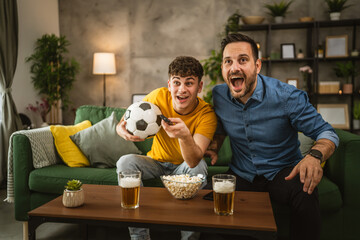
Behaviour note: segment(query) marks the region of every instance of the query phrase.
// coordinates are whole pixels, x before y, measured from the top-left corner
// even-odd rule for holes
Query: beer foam
[[[217,193],[230,193],[234,191],[235,185],[233,182],[229,181],[224,181],[220,182],[216,182],[214,183],[213,190]]]
[[[124,188],[132,188],[140,186],[140,179],[136,178],[128,177],[124,177],[126,178],[121,178],[120,182],[120,186]]]

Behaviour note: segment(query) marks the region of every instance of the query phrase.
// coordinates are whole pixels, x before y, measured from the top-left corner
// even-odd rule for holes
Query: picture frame
[[[348,35],[339,35],[337,36],[327,36],[326,39],[326,44],[325,57],[328,58],[344,57],[348,57]]]
[[[293,43],[283,43],[285,44],[281,44],[281,58],[284,59],[294,59],[296,55],[295,54],[295,44]]]
[[[143,100],[142,99],[147,95],[147,94],[142,93],[140,94],[132,94],[132,103],[138,102]]]
[[[297,88],[298,88],[298,84],[299,82],[298,78],[288,78],[286,79],[286,83],[288,83],[288,84],[293,86]]]
[[[343,129],[347,130],[350,129],[349,118],[348,104],[318,104],[317,106],[317,110],[321,115],[325,121],[326,121],[333,126],[331,127]]]

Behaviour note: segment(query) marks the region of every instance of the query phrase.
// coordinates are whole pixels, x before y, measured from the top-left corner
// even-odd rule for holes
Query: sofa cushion
[[[110,116],[112,112],[115,112],[117,119],[121,119],[126,110],[126,108],[115,108],[99,106],[85,105],[83,105],[78,108],[76,112],[75,124],[76,124],[85,120],[89,120],[93,125],[105,118]],[[135,142],[135,144],[140,151],[145,155],[151,148],[153,140],[152,138],[149,138],[144,141],[140,142]]]
[[[309,153],[310,150],[313,145],[314,145],[315,141],[309,137],[300,132],[298,134],[298,139],[300,143],[300,151],[302,155],[303,156],[304,156]]]
[[[56,146],[57,151],[64,163],[71,167],[80,167],[89,166],[90,164],[86,157],[76,145],[70,138],[70,136],[78,132],[91,126],[91,122],[87,120],[78,124],[71,126],[54,125],[50,126],[50,129],[54,138],[55,148]]]
[[[125,108],[115,108],[99,106],[85,105],[83,105],[78,108],[76,112],[75,120],[75,124],[79,123],[85,120],[89,120],[93,125],[107,117],[108,117],[114,112],[115,112],[117,119],[121,119],[126,110]]]
[[[141,153],[133,142],[127,141],[121,137],[116,133],[116,126],[118,122],[114,111],[111,116],[104,119],[94,125],[75,134],[70,137],[73,141],[81,150],[85,155],[90,162],[91,166],[95,167],[106,168],[116,167],[116,163],[121,156],[132,153],[137,154],[141,154]]]
[[[80,180],[80,181],[85,184],[116,185],[118,184],[117,179],[116,168],[110,168],[102,169],[104,168],[81,167],[69,167],[63,164],[59,164],[37,169],[36,169],[30,173],[29,180],[29,187],[31,191],[41,192],[44,193],[61,194],[63,193],[64,187],[69,180],[76,179]]]

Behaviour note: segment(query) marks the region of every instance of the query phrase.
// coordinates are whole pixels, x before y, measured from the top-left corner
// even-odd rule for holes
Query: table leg
[[[28,227],[28,239],[31,240],[35,240],[36,238],[36,228],[40,225],[45,222],[45,219],[41,217],[35,217],[29,216]]]

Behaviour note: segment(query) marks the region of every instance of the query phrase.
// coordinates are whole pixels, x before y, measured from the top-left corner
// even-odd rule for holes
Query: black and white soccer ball
[[[129,106],[125,113],[124,118],[126,122],[126,128],[129,133],[133,135],[138,136],[143,139],[148,137],[153,136],[160,130],[161,126],[161,117],[160,119],[161,112],[159,108],[155,105],[149,102],[144,101],[140,101],[133,104]]]

